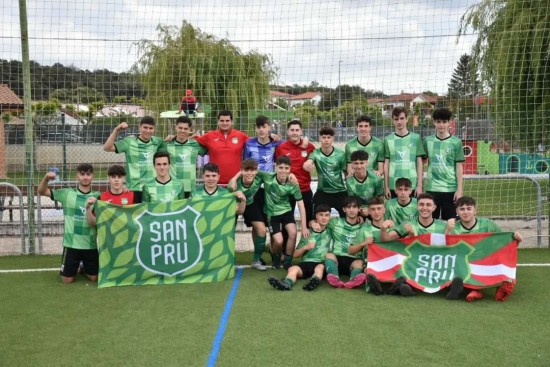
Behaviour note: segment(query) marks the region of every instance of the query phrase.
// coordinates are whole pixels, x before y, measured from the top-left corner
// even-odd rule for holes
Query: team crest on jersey
[[[404,151],[397,151],[397,152],[401,159],[404,159],[406,155],[406,152]]]
[[[435,154],[436,157],[439,162],[441,162],[443,159],[443,155],[441,154]]]
[[[199,261],[202,255],[202,242],[197,229],[197,222],[201,214],[189,205],[177,212],[161,213],[153,213],[146,210],[135,219],[140,229],[139,237],[136,246],[136,252],[138,261],[142,267],[156,274],[174,276],[194,267]]]
[[[307,151],[303,150],[301,152],[301,156],[305,158],[306,156],[307,158],[308,153],[307,155]]]
[[[237,137],[233,137],[231,140],[233,144],[237,144],[238,142],[238,138]]]
[[[128,203],[128,198],[122,198],[121,200],[121,204],[123,205],[127,205]]]

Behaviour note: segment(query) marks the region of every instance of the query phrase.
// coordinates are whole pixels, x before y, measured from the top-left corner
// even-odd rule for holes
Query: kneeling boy
[[[329,249],[332,238],[326,227],[330,219],[330,206],[326,204],[321,204],[315,207],[315,217],[319,227],[319,231],[311,229],[309,238],[302,238],[294,253],[294,258],[302,257],[301,262],[297,265],[290,267],[286,276],[282,281],[274,277],[269,277],[268,281],[275,289],[282,290],[291,290],[297,279],[310,278],[309,282],[303,286],[303,290],[310,291],[316,288],[322,279],[324,270],[324,263],[325,257]]]

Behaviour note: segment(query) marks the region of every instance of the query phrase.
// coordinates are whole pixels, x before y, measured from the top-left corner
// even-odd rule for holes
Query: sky
[[[476,0],[420,0],[398,1],[344,0],[194,0],[116,0],[73,1],[27,0],[28,26],[31,59],[46,65],[59,63],[89,70],[106,69],[118,72],[128,71],[138,58],[137,40],[156,40],[158,24],[180,26],[183,20],[218,38],[225,38],[244,52],[254,49],[261,53],[270,55],[278,69],[278,75],[274,83],[282,85],[308,85],[314,81],[335,89],[339,84],[358,85],[365,89],[380,90],[387,94],[398,94],[402,91],[416,93],[428,90],[442,94],[446,93],[448,83],[461,55],[470,51],[476,35],[457,36],[460,18]],[[3,4],[0,19],[0,58],[21,60],[21,46],[18,2],[14,0],[0,0]]]

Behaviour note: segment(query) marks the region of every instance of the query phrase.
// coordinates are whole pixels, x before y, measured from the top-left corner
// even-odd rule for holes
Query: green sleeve
[[[422,140],[422,139],[419,134],[418,136],[417,149],[418,149],[417,152],[416,156],[419,157],[424,157],[426,153],[425,154],[424,146]]]
[[[428,155],[427,143],[427,139],[422,139],[422,145],[424,150],[424,154],[423,158],[431,158]]]
[[[145,202],[150,202],[151,200],[151,199],[150,195],[146,186],[144,186],[142,192],[142,201]]]
[[[291,184],[292,189],[291,192],[291,193],[294,197],[296,201],[299,201],[303,199],[302,196],[301,191],[298,184]]]
[[[387,142],[388,138],[387,137],[384,139],[383,146],[383,155],[384,159],[390,159],[390,155],[389,146]]]
[[[123,153],[127,151],[129,146],[129,139],[131,139],[131,137],[127,137],[123,139],[114,143],[116,153]]]

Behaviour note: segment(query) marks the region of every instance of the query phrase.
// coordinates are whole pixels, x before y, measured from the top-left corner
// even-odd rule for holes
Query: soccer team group
[[[395,131],[382,140],[371,135],[372,122],[369,116],[360,116],[356,121],[357,136],[346,143],[344,151],[334,146],[335,130],[331,127],[322,127],[319,132],[320,148],[315,148],[303,134],[301,121],[292,119],[287,125],[287,141],[271,133],[271,123],[264,115],[256,118],[256,137],[252,138],[233,128],[233,114],[225,109],[218,114],[218,128],[199,136],[191,136],[192,122],[185,114],[176,120],[176,134],[162,139],[154,135],[156,121],[148,115],[141,120],[138,135],[116,141],[120,131],[129,128],[124,121],[114,129],[104,145],[106,151],[125,154],[126,166],[114,165],[108,169],[109,190],[101,193],[92,190],[93,167],[90,163],[77,165],[77,188],[50,189],[47,184],[56,177],[49,171],[38,186],[38,193],[62,203],[64,216],[63,256],[60,274],[63,282],[72,283],[78,272],[83,272],[90,280],[97,281],[99,266],[95,227],[94,202],[99,199],[119,205],[225,195],[232,193],[236,196],[236,215],[243,215],[246,226],[251,227],[254,246],[252,268],[263,271],[268,269],[263,258],[269,231],[272,267],[288,269],[284,279],[269,277],[268,282],[277,290],[291,290],[298,279],[309,279],[302,289],[310,291],[318,287],[323,277],[334,288],[355,288],[364,285],[370,293],[412,296],[416,293],[402,276],[395,283],[383,286],[375,276],[366,273],[367,249],[370,243],[429,233],[458,234],[502,231],[492,220],[476,217],[476,200],[463,195],[463,152],[461,140],[450,134],[449,128],[452,112],[446,108],[438,108],[433,112],[434,134],[423,139],[407,128],[407,110],[399,107],[391,111]],[[469,302],[483,298],[483,292],[465,287],[462,279],[454,278],[446,295],[448,299],[464,298]],[[503,301],[513,292],[515,281],[499,285],[495,295],[496,300]],[[202,167],[203,184],[196,186],[197,156],[206,154],[210,161]],[[300,213],[301,238],[297,246],[298,233],[294,213],[296,205]],[[314,195],[311,185],[311,174],[317,171],[317,187]],[[338,212],[340,218],[331,218],[331,208]],[[298,265],[292,265],[293,258],[302,258]],[[427,168],[425,186],[423,182],[425,160]],[[522,234],[515,232],[514,238],[521,242]],[[345,283],[340,276],[349,277]]]

